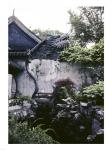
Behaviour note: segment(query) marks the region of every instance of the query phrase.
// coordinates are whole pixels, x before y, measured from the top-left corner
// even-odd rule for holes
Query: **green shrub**
[[[95,44],[92,48],[88,49],[90,48],[84,48],[78,45],[74,46],[64,50],[65,51],[61,52],[60,56],[59,60],[60,58],[60,61],[63,61],[71,63],[80,63],[84,65],[103,65],[104,61],[104,40],[102,39],[98,42],[100,43]]]
[[[99,81],[95,84],[93,84],[84,88],[80,91],[76,91],[74,94],[74,99],[77,101],[89,102],[89,101],[93,102],[91,101],[95,101],[97,105],[104,105],[104,82],[103,81]]]
[[[76,62],[81,63],[87,64],[87,63],[92,61],[91,57],[90,59],[90,54],[88,50],[89,49],[83,48],[81,47],[77,45],[78,46],[71,47],[67,49],[64,50],[66,51],[63,51],[60,55],[60,60],[63,61],[71,63],[75,63],[73,62],[78,63]]]
[[[60,103],[62,99],[65,99],[69,97],[73,97],[72,96],[74,92],[73,93],[74,82],[68,78],[67,79],[63,79],[59,80],[56,82],[55,83],[53,94],[53,97],[54,101],[58,103],[59,101]]]
[[[103,81],[101,81],[97,82],[97,83],[87,87],[83,89],[83,96],[90,100],[96,100],[96,103],[99,105],[103,105],[104,103],[104,85]]]
[[[31,97],[27,96],[17,96],[16,98],[15,96],[15,100],[14,98],[10,104],[10,106],[19,105],[23,105],[23,101],[27,101],[30,102],[31,101]]]
[[[11,118],[10,120],[9,118],[9,144],[58,144],[58,142],[54,140],[48,135],[47,136],[46,131],[43,130],[38,126],[34,128],[29,128],[27,122],[22,122],[22,123],[20,122],[18,123],[15,118]]]

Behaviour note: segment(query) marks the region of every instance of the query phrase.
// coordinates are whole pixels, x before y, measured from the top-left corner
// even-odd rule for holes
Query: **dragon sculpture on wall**
[[[50,59],[57,60],[60,52],[64,50],[65,47],[66,49],[69,45],[69,36],[66,34],[63,35],[51,36],[49,36],[49,37],[38,44],[33,48],[27,51],[28,58],[35,59]]]
[[[28,68],[28,64],[30,63],[30,60],[35,59],[48,59],[57,60],[59,56],[59,53],[63,51],[65,48],[69,47],[69,36],[66,34],[62,35],[54,36],[49,36],[49,37],[38,44],[33,48],[27,51],[27,56],[26,67],[27,69],[26,69],[28,73],[33,80],[35,85],[35,90],[32,96],[32,97],[36,97],[35,96],[38,92],[38,87],[36,81],[36,80],[29,71]]]

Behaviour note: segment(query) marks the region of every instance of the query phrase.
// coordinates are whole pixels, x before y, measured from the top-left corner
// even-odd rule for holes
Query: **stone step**
[[[37,96],[35,97],[40,98],[51,98],[52,97],[52,93],[39,93],[35,95]]]

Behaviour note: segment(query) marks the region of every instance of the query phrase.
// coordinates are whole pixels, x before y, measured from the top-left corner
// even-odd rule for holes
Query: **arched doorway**
[[[9,72],[8,77],[8,97],[11,98],[18,96],[18,92],[19,93],[18,91],[17,82],[16,76],[19,74],[21,74],[19,73],[23,71],[23,68],[16,63],[12,61],[9,61],[9,67],[8,74]]]

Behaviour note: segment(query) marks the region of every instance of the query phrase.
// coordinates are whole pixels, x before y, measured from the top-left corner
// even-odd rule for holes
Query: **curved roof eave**
[[[9,25],[14,22],[17,26],[23,30],[23,32],[24,32],[37,42],[40,43],[42,40],[37,36],[23,24],[17,17],[13,16],[12,16],[8,18],[8,25]]]

